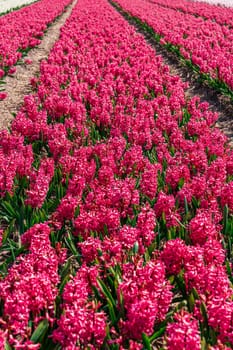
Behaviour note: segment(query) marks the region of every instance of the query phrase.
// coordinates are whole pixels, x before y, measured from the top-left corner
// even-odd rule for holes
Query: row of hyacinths
[[[54,20],[64,12],[65,8],[71,3],[71,0],[59,0],[54,1],[44,0],[40,0],[28,6],[24,7],[0,17],[0,101],[6,98],[7,95],[3,88],[5,75],[13,76],[16,71],[17,65],[22,63],[29,64],[32,62],[28,59],[23,60],[29,50],[39,45],[49,25],[51,25]]]
[[[232,47],[233,29],[232,25],[233,17],[233,10],[218,6],[212,7],[208,4],[203,4],[188,2],[185,0],[180,0],[174,4],[171,0],[137,0],[134,2],[127,0],[111,1],[121,6],[123,10],[136,20],[146,31],[153,32],[153,35],[160,44],[174,53],[186,64],[199,74],[203,80],[220,92],[228,95],[233,99],[233,80],[232,76],[233,70]]]

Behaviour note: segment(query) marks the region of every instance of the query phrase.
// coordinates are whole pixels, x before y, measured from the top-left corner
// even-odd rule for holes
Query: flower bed
[[[146,1],[160,5],[187,13],[197,16],[201,16],[205,19],[212,20],[222,25],[226,25],[233,26],[233,9],[217,5],[211,4],[211,0],[209,5],[207,2],[192,2],[185,0],[180,0],[175,2],[171,0],[146,0]],[[221,4],[221,2],[214,1],[217,3]],[[222,3],[224,4],[224,0]]]
[[[1,252],[6,255],[1,267],[0,295],[1,299],[1,321],[0,343],[2,347],[20,349],[150,349],[155,342],[170,349],[200,349],[201,342],[211,349],[228,349],[232,344],[232,274],[230,262],[233,202],[232,194],[233,154],[228,146],[226,137],[213,126],[218,116],[196,98],[185,100],[185,86],[178,77],[170,75],[169,70],[142,37],[104,0],[80,0],[62,29],[60,38],[53,48],[47,61],[41,62],[40,76],[31,80],[35,93],[25,97],[23,106],[13,122],[10,132],[2,131],[0,136],[0,176]]]
[[[156,38],[161,44],[166,46],[170,50],[174,52],[196,71],[202,75],[200,76],[219,91],[228,95],[233,99],[233,86],[232,71],[233,67],[232,54],[232,40],[233,30],[227,27],[214,22],[211,20],[205,20],[200,17],[196,17],[187,13],[182,13],[176,10],[162,7],[156,4],[142,0],[138,0],[134,3],[127,0],[120,0],[116,2],[131,16],[137,19],[146,30],[153,31]]]
[[[0,80],[7,74],[13,74],[15,71],[15,66],[30,49],[36,46],[40,43],[46,29],[64,10],[66,6],[70,3],[70,0],[54,1],[42,0],[23,8],[0,17]]]

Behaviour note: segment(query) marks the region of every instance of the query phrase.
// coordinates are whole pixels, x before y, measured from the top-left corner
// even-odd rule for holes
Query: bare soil
[[[47,58],[51,49],[55,43],[59,38],[60,33],[60,29],[64,24],[66,20],[71,14],[72,10],[76,4],[78,0],[74,0],[66,9],[62,15],[58,18],[48,27],[46,32],[39,46],[30,50],[24,59],[33,61],[31,64],[24,64],[16,66],[17,70],[13,76],[7,76],[5,79],[6,83],[5,87],[5,91],[8,95],[5,100],[0,101],[0,129],[9,127],[11,122],[15,115],[19,110],[23,102],[24,96],[31,93],[32,91],[30,83],[30,79],[38,74],[40,69],[40,61]]]

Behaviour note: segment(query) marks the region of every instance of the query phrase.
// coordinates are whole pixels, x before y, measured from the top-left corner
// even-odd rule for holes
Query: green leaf
[[[111,321],[114,326],[117,322],[117,318],[113,307],[111,303],[108,301],[108,307]]]
[[[151,344],[150,343],[150,339],[148,337],[145,333],[142,333],[142,338],[143,344],[146,350],[152,350]]]
[[[184,197],[184,201],[185,211],[186,217],[189,213],[188,203],[186,197]]]
[[[9,216],[13,218],[16,217],[17,213],[16,212],[10,203],[5,201],[6,202],[2,202],[1,205],[5,210],[5,213],[9,215]]]
[[[176,276],[175,275],[175,280],[179,289],[182,294],[184,298],[184,299],[188,299],[187,298],[186,288],[183,276],[180,274]]]
[[[204,324],[207,330],[209,331],[208,320],[208,315],[207,308],[204,302],[202,300],[200,307],[201,313],[203,317],[204,320]]]
[[[226,268],[228,275],[228,276],[231,281],[232,284],[233,282],[232,272],[230,264],[228,260],[226,260]]]
[[[201,341],[201,350],[206,350],[207,346],[205,338],[202,338]]]
[[[191,292],[188,297],[188,303],[190,312],[193,312],[195,304],[195,298],[192,292]]]
[[[180,190],[183,186],[185,182],[185,179],[183,178],[181,178],[178,183],[178,187]]]
[[[164,326],[162,327],[157,331],[149,338],[150,342],[154,341],[156,339],[162,335],[163,335],[164,331],[165,333],[166,327],[167,326]]]
[[[62,294],[64,288],[67,283],[70,279],[70,275],[66,275],[62,280],[62,281],[59,288],[59,293]]]
[[[209,335],[211,339],[211,344],[216,344],[217,342],[217,335],[215,330],[211,327],[209,327]]]
[[[111,320],[113,325],[115,325],[117,322],[117,318],[115,310],[116,310],[116,303],[111,294],[111,293],[108,288],[103,281],[98,278],[97,277],[97,282],[102,292],[106,298],[107,300],[110,317]]]
[[[137,240],[134,245],[132,250],[134,255],[136,255],[138,253],[139,245]]]
[[[65,242],[68,247],[71,251],[73,255],[78,256],[79,256],[79,253],[74,243],[70,234],[69,232],[66,238],[65,236]]]
[[[61,294],[67,282],[69,281],[71,273],[71,259],[68,259],[65,265],[62,270],[61,275],[61,281],[59,289],[59,293]]]
[[[43,319],[45,320],[41,321],[33,333],[30,340],[34,342],[35,343],[41,343],[49,327],[49,324],[47,319]]]
[[[224,221],[223,219],[224,223],[224,227],[223,231],[226,236],[228,233],[228,228],[229,224],[228,226],[229,209],[227,205],[225,205],[224,208],[224,217],[223,215]]]
[[[8,342],[6,341],[4,346],[4,350],[12,350],[12,349]]]
[[[192,289],[193,297],[194,295],[195,299],[199,299],[199,295],[198,292],[194,286]]]
[[[92,290],[94,291],[95,297],[96,299],[101,301],[102,303],[103,301],[103,299],[100,295],[99,291],[93,284],[92,286]]]
[[[116,303],[111,294],[111,293],[108,288],[105,284],[101,279],[97,278],[97,282],[102,292],[105,296],[107,300],[109,300],[114,307],[116,307]]]
[[[80,206],[78,205],[75,209],[74,217],[77,218],[79,216],[80,212]]]

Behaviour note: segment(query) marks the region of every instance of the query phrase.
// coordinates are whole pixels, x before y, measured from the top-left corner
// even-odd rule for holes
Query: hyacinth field
[[[31,93],[26,93],[9,129],[0,129],[0,350],[80,350],[140,350],[227,350],[233,348],[233,254],[232,250],[233,228],[233,152],[226,136],[215,126],[219,115],[197,96],[190,97],[185,93],[188,87],[179,76],[172,75],[169,68],[141,34],[127,20],[133,20],[168,50],[172,51],[214,88],[232,99],[233,93],[233,58],[232,49],[233,27],[233,10],[208,4],[181,0],[113,0],[79,0],[74,7],[47,59],[41,61],[39,74],[30,78]],[[13,75],[21,61],[32,47],[39,45],[47,28],[70,4],[71,0],[41,0],[0,17],[0,99],[7,99],[4,87],[6,76]]]
[[[30,6],[22,8],[22,11],[14,11],[4,16],[0,17],[0,80],[7,74],[14,74],[16,70],[15,65],[24,57],[25,57],[28,51],[39,44],[43,36],[46,29],[52,21],[62,13],[67,5],[70,3],[70,0],[63,0],[52,2],[47,1],[49,0],[40,0]],[[0,100],[6,98],[6,94],[4,92],[0,92]],[[21,29],[23,24],[23,30]]]

